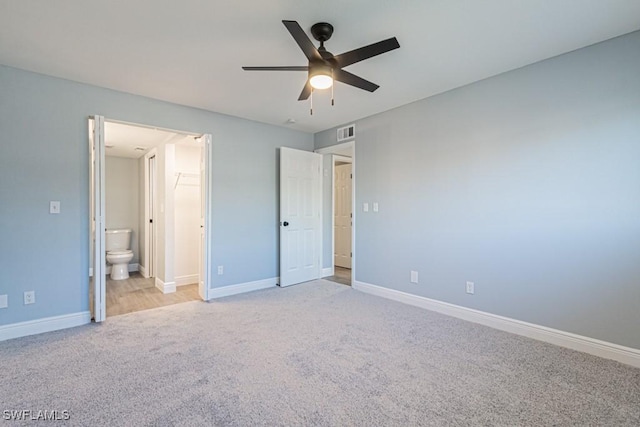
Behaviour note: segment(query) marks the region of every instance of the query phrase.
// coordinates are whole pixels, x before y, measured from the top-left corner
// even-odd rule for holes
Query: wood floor
[[[325,279],[331,281],[342,284],[351,286],[351,269],[336,266],[334,269],[334,276],[325,277]]]
[[[108,317],[180,303],[197,300],[200,300],[197,283],[177,287],[176,293],[164,294],[155,287],[153,278],[146,279],[136,272],[132,272],[129,279],[114,281],[107,275],[106,288],[106,313]]]
[[[106,288],[106,309],[108,317],[144,310],[201,299],[198,294],[198,284],[179,286],[175,293],[165,294],[155,287],[153,278],[146,279],[136,272],[132,272],[129,279],[114,281],[107,275]],[[351,270],[335,266],[334,275],[324,279],[346,285],[351,285]]]

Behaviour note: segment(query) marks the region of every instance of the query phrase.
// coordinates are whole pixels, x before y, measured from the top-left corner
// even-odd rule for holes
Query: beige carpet
[[[192,302],[110,318],[105,324],[87,326],[0,343],[0,410],[69,411],[69,425],[159,425],[280,426],[303,425],[408,426],[412,425],[563,426],[640,426],[640,369],[509,334],[355,291],[347,286],[321,280],[287,288],[276,288],[227,298],[210,303]]]

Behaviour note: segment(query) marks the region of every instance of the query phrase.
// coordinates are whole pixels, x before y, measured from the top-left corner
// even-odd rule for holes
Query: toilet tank
[[[121,250],[126,250],[130,249],[131,229],[107,229],[105,236],[105,249],[108,253],[110,251]]]

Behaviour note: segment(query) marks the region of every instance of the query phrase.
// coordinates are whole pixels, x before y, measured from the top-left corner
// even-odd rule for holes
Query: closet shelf
[[[175,173],[176,179],[174,189],[176,189],[178,185],[191,186],[201,186],[199,181],[200,175],[196,173],[177,172]]]

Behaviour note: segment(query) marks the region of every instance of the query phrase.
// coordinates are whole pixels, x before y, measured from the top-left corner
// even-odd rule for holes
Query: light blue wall
[[[356,280],[640,349],[640,31],[361,120],[356,121],[356,175],[357,199]],[[316,149],[335,144],[335,129],[314,135]],[[362,213],[362,202],[380,203],[380,213]],[[409,284],[410,270],[419,271],[420,284]],[[475,281],[475,295],[465,294],[465,281]]]
[[[173,129],[213,134],[213,243],[212,266],[225,265],[224,276],[212,275],[214,287],[278,277],[278,234],[277,147],[285,146],[306,150],[313,148],[313,135],[223,115],[0,66],[0,260],[0,294],[9,294],[9,308],[0,310],[0,325],[88,310],[89,220],[89,155],[87,137],[87,117],[94,114],[113,119]],[[27,290],[36,290],[36,305],[22,305],[22,293]],[[62,214],[50,216],[48,209],[49,200],[60,200]]]

